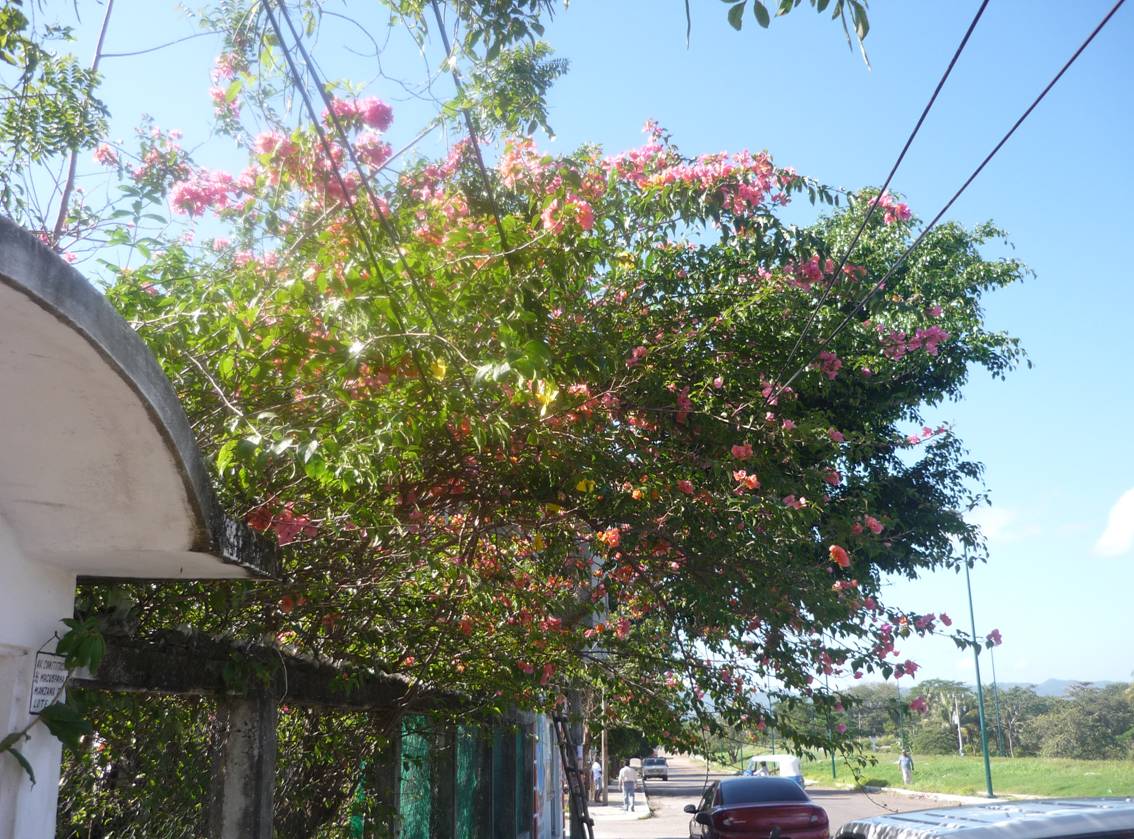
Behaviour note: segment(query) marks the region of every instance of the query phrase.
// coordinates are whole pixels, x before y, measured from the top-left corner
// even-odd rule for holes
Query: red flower
[[[851,562],[847,551],[839,545],[831,545],[829,549],[829,555],[832,562],[843,568],[849,568]]]
[[[694,488],[692,482],[686,479],[678,480],[676,485],[678,490],[684,494],[692,496],[694,493]]]

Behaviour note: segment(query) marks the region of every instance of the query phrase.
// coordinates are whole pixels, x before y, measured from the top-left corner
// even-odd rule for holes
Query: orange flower
[[[849,568],[850,564],[850,557],[845,549],[838,545],[831,545],[829,549],[829,555],[832,562],[843,568]]]

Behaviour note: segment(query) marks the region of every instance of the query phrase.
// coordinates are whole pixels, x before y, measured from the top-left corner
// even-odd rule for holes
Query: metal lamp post
[[[976,642],[977,637],[968,559],[966,554],[964,559],[965,575],[974,648],[974,661],[978,700],[979,722],[982,750],[985,772],[987,792],[990,798],[994,797],[991,774],[983,696],[983,691],[980,674],[979,655],[980,650]]]

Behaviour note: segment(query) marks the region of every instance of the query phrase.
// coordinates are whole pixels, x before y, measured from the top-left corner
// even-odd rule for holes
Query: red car
[[[813,803],[804,790],[792,779],[776,777],[745,776],[723,779],[713,783],[708,787],[699,805],[688,805],[683,809],[694,816],[690,823],[690,839],[829,839],[829,820],[825,811]]]

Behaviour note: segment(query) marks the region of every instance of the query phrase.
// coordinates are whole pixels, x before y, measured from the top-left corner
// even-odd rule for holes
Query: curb
[[[881,793],[891,793],[912,798],[921,798],[959,804],[973,804],[998,803],[1014,800],[1032,798],[1037,797],[1023,795],[1001,796],[990,798],[986,796],[971,796],[956,794],[927,791],[898,787],[872,785],[862,786],[851,784],[827,781],[819,781],[812,778],[805,778],[805,783],[810,786],[831,787],[850,791],[859,790],[874,794]]]
[[[923,798],[960,804],[972,804],[999,803],[1011,800],[1005,797],[969,796],[956,794],[929,792],[889,786],[883,787],[874,785],[861,787],[865,792],[878,793],[888,792],[912,798]]]

